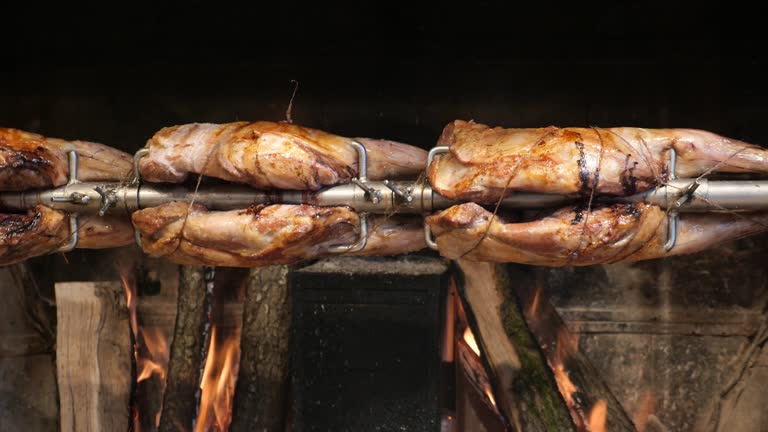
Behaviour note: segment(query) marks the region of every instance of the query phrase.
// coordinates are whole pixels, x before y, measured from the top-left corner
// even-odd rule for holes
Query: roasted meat
[[[149,155],[140,161],[139,168],[142,177],[151,182],[181,183],[192,173],[250,185],[256,188],[304,190],[314,190],[350,179],[357,175],[357,153],[350,145],[350,139],[317,130],[284,123],[262,122],[239,122],[226,124],[190,124],[165,128],[156,133],[148,142]],[[424,169],[426,152],[415,147],[390,141],[362,138],[358,140],[367,147],[369,156],[368,176],[372,179],[397,178],[416,175]]]
[[[693,253],[709,248],[726,241],[768,231],[768,213],[742,213],[681,214],[676,245],[667,253],[664,248],[667,236],[666,213],[658,207],[645,204],[619,204],[597,207],[591,210],[566,208],[532,221],[516,222],[512,219],[495,216],[490,211],[472,202],[455,206],[427,217],[427,221],[435,236],[441,255],[452,259],[465,258],[477,261],[510,262],[543,266],[581,266],[622,261],[627,262]]]
[[[152,256],[165,257],[182,264],[251,267],[278,264],[287,264],[326,255],[332,246],[355,243],[359,230],[359,216],[348,207],[318,207],[307,205],[282,205],[256,206],[242,210],[211,212],[201,205],[177,202],[167,204],[135,212],[132,217],[135,228],[141,233],[143,250]],[[384,222],[373,220],[368,247],[358,254],[392,255],[420,249],[424,247],[422,232],[416,223],[399,223],[394,220]]]
[[[37,256],[53,253],[70,240],[70,232],[69,219],[64,212],[57,211],[44,206],[38,206],[24,214],[0,214],[0,265],[7,265]],[[129,244],[133,241],[133,233],[131,225],[123,218],[80,217],[79,248],[103,248],[123,246]]]
[[[450,153],[436,157],[428,172],[431,186],[442,195],[456,200],[490,203],[517,191],[584,196],[594,193],[617,196],[625,196],[646,190],[668,179],[669,150],[674,148],[678,155],[676,174],[681,178],[701,175],[710,170],[717,172],[745,172],[768,173],[768,150],[701,130],[683,129],[605,128],[545,128],[515,129],[493,128],[477,123],[458,120],[446,126],[437,144],[450,147]]]
[[[49,138],[36,134],[15,129],[0,128],[0,191],[15,191],[60,186],[68,181],[68,162],[67,151],[76,150],[79,156],[79,166],[78,171],[79,179],[83,181],[118,180],[126,179],[132,169],[132,157],[125,153],[104,145],[85,141],[66,141],[61,139]]]

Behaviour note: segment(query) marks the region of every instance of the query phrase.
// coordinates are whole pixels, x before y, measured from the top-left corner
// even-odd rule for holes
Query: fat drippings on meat
[[[229,181],[247,184],[256,188],[314,190],[342,182],[357,175],[357,153],[350,143],[352,139],[291,124],[260,121],[252,123],[244,122],[221,124],[196,123],[163,128],[148,141],[149,155],[141,160],[139,167],[142,176],[149,181],[177,183],[182,182],[191,174],[200,174]],[[368,174],[371,179],[393,179],[417,175],[425,168],[426,152],[418,148],[391,141],[359,138],[369,151]]]

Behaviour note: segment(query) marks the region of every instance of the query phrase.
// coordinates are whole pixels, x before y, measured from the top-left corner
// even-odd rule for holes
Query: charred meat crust
[[[21,261],[28,258],[54,252],[66,239],[69,234],[64,213],[53,210],[43,206],[38,206],[24,214],[0,214],[0,265],[5,265]]]

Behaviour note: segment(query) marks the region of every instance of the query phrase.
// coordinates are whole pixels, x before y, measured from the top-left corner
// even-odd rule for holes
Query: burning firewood
[[[509,278],[515,281],[513,289],[524,308],[524,314],[529,327],[535,336],[554,374],[560,390],[575,422],[580,427],[594,432],[609,430],[635,430],[635,426],[599,373],[586,356],[577,349],[576,337],[569,330],[556,310],[544,295],[541,269],[517,266],[508,266]]]
[[[168,432],[191,429],[192,422],[196,415],[197,406],[196,395],[200,380],[200,371],[202,347],[204,343],[204,327],[207,323],[206,308],[206,291],[204,285],[203,268],[183,266],[180,273],[180,281],[178,291],[178,310],[167,376],[168,377],[159,430]]]
[[[517,430],[574,430],[594,432],[613,431],[636,431],[634,425],[587,358],[571,347],[567,330],[554,308],[535,294],[535,280],[527,274],[499,265],[460,260],[458,267],[463,278],[462,293],[469,307],[468,314],[473,315],[477,330],[477,338],[494,376],[496,394],[502,411]]]
[[[484,358],[490,368],[494,391],[499,409],[515,430],[534,431],[575,431],[566,406],[558,391],[556,384],[534,339],[526,327],[522,314],[514,300],[510,299],[508,281],[504,280],[499,267],[493,264],[458,261],[459,274],[458,289],[468,306],[466,310],[470,324],[474,324],[478,344]]]
[[[246,292],[243,319],[239,373],[233,406],[233,422],[231,428],[232,432],[247,431],[279,431],[284,424],[289,356],[289,343],[291,316],[291,306],[287,280],[288,266],[273,266],[261,268],[251,269],[246,282]]]

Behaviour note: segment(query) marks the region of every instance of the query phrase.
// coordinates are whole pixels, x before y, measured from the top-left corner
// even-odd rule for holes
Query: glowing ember
[[[472,332],[469,327],[467,327],[463,335],[464,340],[467,344],[477,356],[480,356],[480,351],[475,338]]]
[[[606,432],[607,404],[605,400],[599,399],[593,406],[590,412],[589,417],[589,421],[588,430],[591,432]]]
[[[239,366],[240,350],[240,329],[219,330],[215,324],[211,331],[211,341],[206,362],[201,385],[202,393],[201,399],[200,412],[195,428],[196,432],[213,431],[225,431],[229,428],[232,417],[232,402],[235,389]]]

